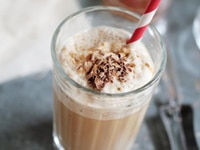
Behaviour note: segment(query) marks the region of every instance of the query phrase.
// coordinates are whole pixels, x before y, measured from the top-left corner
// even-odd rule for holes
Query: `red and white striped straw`
[[[145,31],[152,19],[157,10],[160,3],[160,0],[150,0],[150,1],[144,13],[139,21],[137,26],[131,37],[127,42],[127,44],[134,43],[141,40],[143,35]]]

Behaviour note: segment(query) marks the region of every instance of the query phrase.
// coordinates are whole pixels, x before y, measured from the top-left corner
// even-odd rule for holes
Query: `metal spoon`
[[[181,108],[180,112],[182,119],[182,126],[184,131],[185,137],[186,142],[188,150],[199,150],[198,146],[194,133],[194,124],[193,126],[194,119],[193,114],[193,110],[191,106],[192,105],[182,105]]]
[[[159,110],[160,112],[160,116],[166,129],[167,135],[168,135],[171,147],[171,150],[198,150],[197,142],[196,142],[194,134],[193,125],[193,118],[192,107],[189,105],[183,105],[181,104],[181,100],[178,94],[177,86],[178,80],[176,77],[176,73],[173,67],[173,64],[168,50],[168,59],[166,71],[163,79],[166,86],[168,90],[169,95],[169,99],[167,104],[161,106]]]

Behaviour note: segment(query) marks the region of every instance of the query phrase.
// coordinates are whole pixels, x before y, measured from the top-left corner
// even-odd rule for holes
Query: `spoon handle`
[[[197,142],[195,137],[194,126],[193,121],[194,123],[194,115],[192,107],[189,105],[183,105],[181,108],[180,112],[182,119],[182,124],[185,136],[185,138],[188,150],[199,150]]]

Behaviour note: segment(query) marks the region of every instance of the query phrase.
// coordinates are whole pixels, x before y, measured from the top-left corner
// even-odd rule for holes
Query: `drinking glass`
[[[197,10],[196,16],[195,16],[193,24],[193,33],[195,41],[200,51],[200,6]]]
[[[146,47],[155,65],[155,74],[151,80],[143,86],[131,91],[123,93],[103,93],[88,88],[81,85],[71,78],[63,69],[59,60],[59,52],[66,43],[66,41],[76,33],[100,26],[108,26],[122,29],[131,33],[136,26],[140,16],[134,12],[121,8],[101,6],[96,6],[83,9],[67,17],[57,28],[53,36],[51,48],[53,63],[53,82],[54,104],[53,134],[55,146],[58,150],[130,150],[140,127],[154,91],[158,84],[166,64],[166,55],[165,46],[157,30],[153,26],[149,26],[143,37],[142,41]]]

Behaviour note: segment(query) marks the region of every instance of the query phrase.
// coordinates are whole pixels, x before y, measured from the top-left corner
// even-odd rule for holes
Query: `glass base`
[[[54,150],[68,150],[64,148],[61,144],[59,140],[59,139],[55,133],[53,133],[53,144]],[[131,150],[135,150],[134,146],[135,146],[134,144],[131,148]]]
[[[59,139],[55,133],[53,133],[53,141],[54,149],[57,150],[65,150],[63,146],[61,144],[59,140]]]
[[[68,149],[64,149],[64,148],[59,141],[58,137],[53,135],[53,144],[54,150],[66,150]],[[131,148],[131,150],[137,150],[138,145],[133,145]]]

